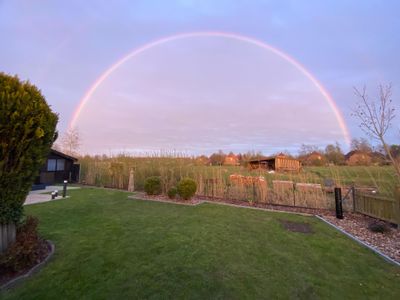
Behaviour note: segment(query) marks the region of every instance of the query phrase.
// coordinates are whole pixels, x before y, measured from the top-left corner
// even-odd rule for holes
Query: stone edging
[[[363,241],[354,236],[342,229],[330,222],[326,220],[322,217],[317,215],[315,215],[315,217],[322,221],[331,226],[348,237],[365,247],[374,252],[380,256],[385,260],[388,262],[400,267],[400,263],[393,259],[388,256],[377,249],[369,245]]]
[[[27,272],[23,274],[0,286],[0,291],[3,291],[12,288],[16,285],[22,282],[33,275],[34,274],[44,267],[52,257],[55,251],[55,246],[53,242],[49,240],[45,240],[50,246],[50,252],[44,260],[38,264],[34,266]]]
[[[150,199],[135,197],[135,195],[132,195],[127,197],[135,200],[146,201],[151,201],[155,202],[164,203],[174,204],[188,206],[197,206],[204,203],[212,204],[221,205],[239,208],[243,208],[257,210],[272,212],[293,214],[307,216],[314,216],[313,214],[303,213],[301,212],[285,211],[270,209],[258,207],[246,206],[237,204],[227,203],[215,201],[201,200],[197,203],[193,204],[189,203],[183,203],[172,201],[166,200]]]

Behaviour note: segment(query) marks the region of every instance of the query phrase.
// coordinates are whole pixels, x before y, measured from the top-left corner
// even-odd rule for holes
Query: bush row
[[[179,195],[183,199],[188,200],[192,198],[196,193],[197,185],[193,179],[189,178],[182,178],[178,183],[176,187],[174,186],[169,189],[167,193],[168,197],[172,199]],[[161,178],[157,176],[151,176],[146,179],[144,185],[144,189],[147,195],[160,195],[162,192],[162,185]]]

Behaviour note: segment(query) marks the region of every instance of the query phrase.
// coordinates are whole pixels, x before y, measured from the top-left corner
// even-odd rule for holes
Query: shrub
[[[196,182],[192,179],[188,178],[183,178],[185,179],[181,179],[177,186],[177,189],[178,193],[183,199],[188,200],[194,196],[197,188],[197,186]]]
[[[387,225],[385,223],[381,222],[373,222],[368,225],[368,229],[373,232],[378,233],[384,233],[389,231],[389,229]]]
[[[162,189],[161,178],[157,176],[151,176],[153,177],[149,177],[145,180],[144,187],[145,192],[149,195],[158,195],[162,193]]]
[[[178,192],[176,187],[172,187],[168,190],[167,194],[170,199],[174,199],[176,196]]]
[[[17,230],[17,237],[15,243],[10,246],[5,253],[0,256],[0,270],[7,272],[17,272],[32,267],[41,261],[48,252],[47,243],[39,237],[37,231],[38,219],[30,216],[28,216],[25,222]]]
[[[22,216],[23,206],[22,206],[34,180],[44,162],[52,144],[56,137],[56,125],[59,117],[51,111],[40,91],[33,85],[28,82],[21,82],[17,77],[13,77],[0,72],[0,200],[0,223],[5,223],[18,222]]]

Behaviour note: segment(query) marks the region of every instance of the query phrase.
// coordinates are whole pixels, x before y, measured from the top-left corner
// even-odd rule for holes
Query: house
[[[301,164],[299,160],[290,157],[282,153],[278,154],[279,155],[249,161],[249,165],[250,169],[257,169],[261,168],[268,171],[285,172],[299,172],[301,168]]]
[[[372,161],[372,153],[364,151],[358,150],[353,150],[346,154],[345,157],[346,164],[350,166],[363,165],[370,165]]]
[[[235,166],[241,165],[240,164],[238,157],[235,154],[231,153],[229,155],[225,156],[224,163],[222,164],[226,165]]]
[[[33,185],[49,185],[57,183],[61,183],[65,180],[68,180],[68,182],[78,182],[79,180],[80,165],[75,163],[79,160],[78,159],[53,149],[52,148],[48,155],[45,163],[40,170],[39,177],[38,175]]]
[[[302,165],[311,166],[321,166],[325,164],[326,162],[326,160],[324,156],[320,153],[316,151],[313,151],[313,152],[300,158]]]
[[[203,155],[196,157],[195,160],[196,165],[204,166],[205,165],[210,165],[210,160],[207,156]]]

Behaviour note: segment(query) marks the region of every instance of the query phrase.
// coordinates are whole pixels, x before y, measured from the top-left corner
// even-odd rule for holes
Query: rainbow
[[[348,145],[350,145],[351,137],[345,121],[341,112],[332,97],[324,87],[303,65],[287,54],[257,39],[237,34],[232,33],[209,31],[197,32],[183,33],[165,37],[154,41],[135,49],[110,66],[91,86],[80,101],[69,123],[69,128],[74,128],[82,110],[88,102],[95,91],[108,77],[122,65],[129,60],[152,48],[174,41],[188,38],[199,37],[219,37],[232,39],[248,43],[269,51],[282,58],[294,66],[314,84],[327,101],[335,116],[343,134],[345,140]]]

